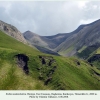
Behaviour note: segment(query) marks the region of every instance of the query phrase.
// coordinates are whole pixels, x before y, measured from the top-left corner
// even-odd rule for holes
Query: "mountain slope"
[[[53,42],[46,38],[42,36],[40,36],[32,32],[28,31],[27,31],[24,33],[23,34],[25,38],[31,45],[35,47],[39,50],[44,53],[56,55],[60,55],[59,54],[50,49],[52,47],[56,45],[53,43]]]
[[[83,47],[84,49],[89,46],[95,45],[98,44],[96,45],[100,44],[100,27],[99,29],[100,25],[100,20],[98,20],[94,22],[86,25],[82,25],[81,31],[80,29],[77,34],[74,34],[68,38],[61,44],[56,48],[56,52],[57,51],[61,54],[67,56],[65,55],[70,56],[71,56],[75,54],[79,51],[82,50]]]
[[[27,31],[23,33],[23,37],[24,36],[26,40],[28,40],[31,44],[43,47],[53,50],[66,40],[68,38],[80,31],[84,26],[85,25],[82,25],[80,26],[75,30],[73,32],[67,33],[60,33],[56,35],[48,36],[40,36],[30,31]]]
[[[46,38],[38,35],[32,32],[28,31],[27,31],[24,33],[23,34],[25,38],[26,39],[33,45],[37,45],[43,47],[49,48],[50,46],[54,46],[54,44]],[[48,45],[48,43],[49,43],[49,44]]]
[[[70,33],[71,34],[65,33],[59,34],[51,36],[40,36],[32,32],[28,31],[27,31],[23,33],[23,35],[28,42],[32,45],[34,46],[39,50],[44,53],[56,55],[60,55],[58,53],[54,51],[55,48],[67,39],[67,38],[73,34],[74,34],[74,32]]]
[[[27,43],[27,42],[19,30],[15,27],[2,21],[0,21],[0,30],[1,30],[8,35],[18,40],[19,41],[24,42],[22,43]]]
[[[85,90],[99,90],[100,88],[100,82],[99,76],[94,73],[98,73],[99,74],[100,72],[95,66],[93,67],[84,61],[74,58],[66,58],[59,56],[47,55],[40,52],[20,42],[0,31],[0,73],[0,89],[3,90],[51,90]],[[22,54],[26,55],[29,59],[28,63],[27,63],[29,70],[29,74],[25,74],[22,68],[17,65],[21,64],[23,65],[24,64],[20,62],[26,61],[24,58],[15,58],[15,55],[21,55],[19,54],[23,55]]]
[[[9,48],[14,50],[18,50],[20,52],[21,51],[25,51],[27,54],[27,52],[34,53],[35,55],[34,51],[38,53],[40,52],[36,50],[36,49],[24,44],[23,43],[18,41],[11,37],[6,35],[4,32],[0,31],[0,47],[4,48],[8,48],[9,50]]]
[[[24,37],[29,41],[30,41],[31,44],[43,47],[50,49],[54,50],[52,49],[54,49],[66,39],[73,34],[62,33],[64,34],[59,34],[51,36],[40,36],[32,32],[28,31],[27,31],[23,33]]]
[[[81,34],[81,38],[83,37],[81,33],[80,32],[84,29],[85,32],[85,29],[83,28],[90,26],[88,25],[92,25],[96,23],[98,21],[94,22],[90,24],[84,25],[80,25],[77,29],[72,32],[68,33],[63,33],[51,36],[40,36],[32,32],[28,31],[24,32],[23,34],[26,40],[28,40],[32,45],[39,46],[38,50],[39,49],[41,52],[41,49],[45,48],[46,49],[47,49],[60,53],[61,55],[66,54],[64,55],[68,54],[66,55],[72,55],[76,53],[76,48],[78,47],[74,48],[73,47],[75,43],[75,41],[80,41],[79,38],[80,38],[79,35],[76,34]],[[79,47],[78,48],[78,49],[82,47],[83,46]],[[82,33],[84,34],[84,32]],[[67,42],[68,40],[68,44]]]

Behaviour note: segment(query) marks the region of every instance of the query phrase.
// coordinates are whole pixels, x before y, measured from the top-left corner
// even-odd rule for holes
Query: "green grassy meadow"
[[[100,74],[100,70],[98,70],[95,66],[91,67],[86,61],[77,59],[78,58],[70,57],[70,58],[59,56],[50,55],[44,54],[31,47],[16,40],[11,37],[0,31],[0,90],[100,90],[100,76],[97,75],[93,72]],[[48,65],[43,65],[41,64],[41,60],[39,59],[39,55],[45,56],[45,57],[49,56],[54,58],[53,59],[56,61],[56,65],[57,67],[55,71],[52,75],[52,80],[47,84],[49,85],[45,85],[44,82],[47,78],[47,76],[46,76],[53,66],[56,66],[54,65],[48,67]],[[16,63],[14,56],[20,53],[26,54],[29,58],[28,64],[29,70],[29,75],[26,75],[23,71]],[[42,73],[43,79],[44,80],[40,80],[39,77],[40,73]],[[40,71],[36,69],[38,68],[42,68]],[[79,65],[78,63],[79,61]]]

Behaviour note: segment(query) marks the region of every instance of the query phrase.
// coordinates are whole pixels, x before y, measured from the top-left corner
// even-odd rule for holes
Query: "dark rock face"
[[[93,68],[93,64],[89,63],[91,67],[92,66]]]
[[[100,60],[100,54],[97,54],[93,55],[90,59],[89,57],[88,62],[90,62],[90,63],[97,60]]]
[[[8,30],[7,26],[4,26],[4,30],[7,31],[8,31]]]
[[[80,65],[80,63],[81,62],[77,61],[77,65]]]
[[[44,58],[42,58],[42,64],[46,64],[46,62]]]
[[[77,60],[74,61],[78,67],[79,66],[82,64]]]
[[[24,54],[18,54],[14,56],[17,58],[17,62],[19,67],[23,68],[24,71],[27,75],[29,72],[28,63],[27,65],[29,58],[29,57]]]
[[[52,79],[52,77],[48,77],[48,78],[44,83],[46,86]]]
[[[100,74],[93,70],[94,74],[97,74],[95,75],[100,76]]]
[[[39,73],[39,79],[43,81],[44,83],[44,85],[48,85],[52,80],[53,76],[52,76],[55,72],[57,68],[57,64],[55,59],[51,56],[47,56],[39,55],[39,58],[41,63],[41,67],[38,67],[37,69]]]
[[[50,66],[56,61],[53,59],[51,59],[48,64],[48,66]]]

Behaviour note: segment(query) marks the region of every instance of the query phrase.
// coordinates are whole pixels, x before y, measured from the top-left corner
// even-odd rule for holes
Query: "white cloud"
[[[97,20],[98,19],[88,19],[86,20],[80,20],[80,24],[86,24],[91,23]]]
[[[78,5],[79,9],[80,7],[81,9],[86,7],[86,3],[90,2],[88,1],[76,1]]]
[[[97,9],[99,7],[97,5],[93,5],[93,9]]]
[[[92,2],[88,1],[46,1],[48,2],[44,1],[4,1],[6,2],[0,1],[0,20],[2,20],[15,26],[22,32],[29,30],[41,35],[51,35],[59,33],[65,33],[70,32],[77,28],[80,24],[84,24],[89,23],[100,18],[100,8],[99,10],[100,5],[100,1],[95,2],[91,1]]]

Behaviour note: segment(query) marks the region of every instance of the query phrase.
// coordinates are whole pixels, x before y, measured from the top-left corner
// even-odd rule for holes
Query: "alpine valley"
[[[56,35],[50,36],[41,36],[33,32],[29,31],[22,33],[14,26],[9,24],[2,21],[0,21],[0,85],[0,90],[100,90],[100,20],[98,20],[94,22],[89,24],[84,25],[80,25],[77,29],[70,33],[60,33]]]

